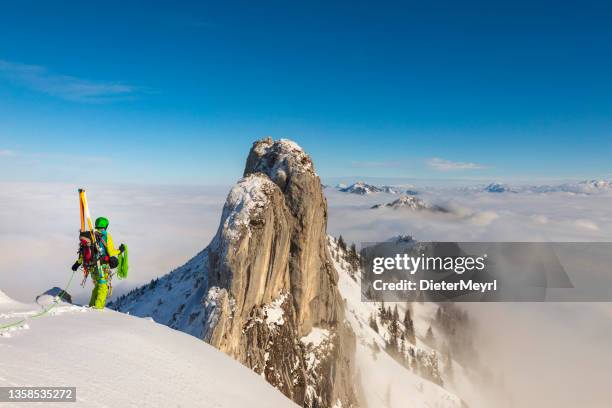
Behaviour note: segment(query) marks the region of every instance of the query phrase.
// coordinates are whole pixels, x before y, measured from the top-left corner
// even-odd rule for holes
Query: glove
[[[122,254],[125,250],[125,245],[123,244],[122,243],[119,247],[119,250]]]
[[[80,263],[78,261],[74,263],[72,267],[71,266],[72,271],[78,271],[76,270],[80,267]]]

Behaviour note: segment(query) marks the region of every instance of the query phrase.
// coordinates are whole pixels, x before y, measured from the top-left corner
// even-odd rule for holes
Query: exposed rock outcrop
[[[206,340],[235,358],[265,375],[268,380],[296,402],[309,406],[331,406],[339,399],[345,407],[354,404],[351,361],[354,341],[351,330],[345,326],[343,304],[337,289],[337,274],[330,259],[326,243],[327,207],[321,184],[310,159],[298,145],[288,140],[273,141],[269,138],[255,142],[247,159],[244,176],[231,191],[225,204],[220,226],[209,250],[209,287],[204,334]],[[306,349],[299,339],[310,333],[313,327],[330,330],[329,353],[318,355],[318,374],[305,361]]]
[[[326,231],[327,207],[320,180],[308,155],[296,144],[287,140],[274,141],[268,138],[254,142],[247,159],[243,178],[231,189],[224,206],[219,228],[209,247],[183,267],[117,300],[111,307],[138,315],[149,315],[157,321],[200,337],[262,375],[272,384],[297,403],[307,407],[357,406],[353,365],[355,344],[354,334],[345,321],[344,304],[337,287],[338,276],[329,254]],[[314,333],[325,332],[324,340],[316,342],[309,341]]]

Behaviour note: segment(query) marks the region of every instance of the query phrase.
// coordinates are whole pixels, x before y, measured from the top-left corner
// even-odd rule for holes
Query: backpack
[[[81,260],[84,267],[88,268],[96,266],[98,260],[100,255],[100,251],[97,243],[98,242],[94,243],[93,231],[82,231],[79,235],[79,250],[78,252]]]

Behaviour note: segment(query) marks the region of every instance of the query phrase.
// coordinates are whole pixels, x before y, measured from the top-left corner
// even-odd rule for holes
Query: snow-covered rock
[[[492,183],[488,185],[483,189],[484,192],[493,193],[501,193],[510,192],[514,191],[506,184],[498,183]]]
[[[393,187],[389,186],[376,186],[359,181],[347,187],[339,188],[339,191],[353,194],[364,195],[385,192],[383,193],[397,194],[398,191]]]
[[[519,193],[562,193],[583,194],[588,195],[610,193],[612,192],[612,181],[602,180],[585,180],[578,182],[571,182],[559,184],[525,185],[510,185],[502,183],[492,183],[481,188],[476,188],[476,191],[492,193],[504,193],[508,192]],[[474,189],[467,188],[468,191],[474,191]]]
[[[575,193],[580,194],[595,194],[608,193],[612,192],[612,181],[602,180],[586,180],[576,183],[566,183],[556,187],[552,189],[554,190]]]
[[[449,212],[442,207],[436,205],[432,205],[427,203],[423,200],[415,196],[402,195],[397,199],[389,203],[383,205],[381,204],[377,204],[371,207],[373,209],[386,208],[390,208],[396,210],[430,211],[435,212]]]
[[[343,304],[337,288],[337,276],[327,249],[327,207],[320,180],[308,155],[296,143],[286,140],[275,141],[268,138],[255,142],[248,156],[243,177],[231,190],[224,206],[219,228],[211,243],[200,255],[172,273],[113,302],[110,306],[117,310],[141,316],[150,316],[156,321],[203,339],[254,370],[291,399],[303,406],[331,407],[340,404],[346,408],[357,405],[353,368],[354,335],[345,321]],[[312,332],[313,328],[328,330],[330,335],[319,345],[305,345],[301,340]]]

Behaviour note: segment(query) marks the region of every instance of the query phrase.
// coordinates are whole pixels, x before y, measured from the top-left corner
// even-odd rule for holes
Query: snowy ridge
[[[470,186],[458,187],[431,187],[432,191],[448,189],[458,191],[478,193],[480,192],[489,193],[565,193],[591,195],[612,193],[612,180],[594,179],[575,182],[570,182],[558,184],[519,184],[515,185],[499,182],[492,182],[488,184],[479,184]],[[420,195],[422,191],[411,188],[406,189],[400,185],[394,186],[390,185],[379,186],[359,181],[348,186],[344,184],[337,184],[336,189],[341,192],[350,193],[360,195],[370,195],[379,193],[400,194],[411,196]]]
[[[4,308],[5,309],[13,309],[16,307],[22,308],[27,306],[26,305],[16,301],[11,298],[3,292],[0,289],[0,312],[2,312]]]
[[[77,386],[77,402],[56,406],[85,407],[191,407],[214,408],[257,407],[298,407],[258,375],[201,340],[154,322],[106,309],[98,310],[61,303],[46,316],[36,319],[10,332],[11,336],[0,336],[0,348],[3,352],[0,361],[0,378],[3,386]],[[18,304],[0,293],[2,301],[0,324],[8,323],[14,311],[6,305]],[[33,314],[41,309],[35,304],[27,305]],[[25,407],[32,403],[14,404]],[[102,347],[92,346],[102,341]],[[95,379],[91,378],[94,367]]]
[[[490,193],[561,193],[584,194],[586,195],[612,193],[612,181],[602,180],[585,180],[578,182],[566,183],[555,185],[525,185],[513,186],[508,184],[496,182],[483,187],[467,188],[468,191],[480,191]]]
[[[376,186],[359,181],[347,187],[339,188],[340,191],[343,192],[361,195],[364,195],[376,193],[383,193],[396,194],[399,192],[394,187],[388,186]]]
[[[203,298],[214,300],[211,294],[215,294],[213,287],[210,292],[207,287],[208,283],[208,253],[205,249],[181,267],[160,278],[153,280],[148,284],[133,290],[110,303],[107,307],[126,313],[142,317],[150,317],[156,322],[167,325],[175,329],[180,330],[197,337],[201,339],[206,321],[205,314],[205,306],[202,302]]]

